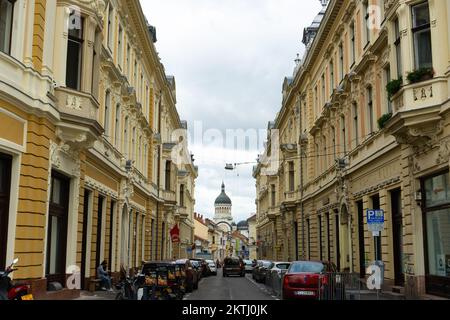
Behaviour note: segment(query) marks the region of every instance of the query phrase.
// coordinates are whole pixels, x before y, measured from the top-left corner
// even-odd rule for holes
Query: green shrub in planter
[[[380,130],[382,130],[386,125],[386,124],[392,117],[393,116],[392,113],[387,113],[378,119],[378,125]]]
[[[434,70],[431,68],[421,68],[423,69],[415,70],[412,72],[408,73],[408,74],[407,78],[410,83],[417,83],[423,81],[429,80],[433,78],[434,76]]]
[[[396,94],[401,88],[403,83],[403,79],[401,78],[399,79],[390,81],[386,86],[386,88],[389,98],[390,98]]]

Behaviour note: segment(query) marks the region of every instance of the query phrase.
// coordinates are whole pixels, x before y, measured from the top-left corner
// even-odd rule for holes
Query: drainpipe
[[[301,209],[301,213],[302,235],[302,259],[305,259],[305,242],[304,213],[304,203],[303,198],[304,194],[303,165],[303,160],[304,162],[303,156],[302,141],[301,141],[303,129],[302,126],[302,114],[301,109],[302,105],[301,100],[301,95],[299,94],[300,97],[299,102],[300,100],[299,113],[299,125],[300,133],[299,137],[300,141],[300,171],[299,169],[300,177],[300,193]]]
[[[155,254],[155,259],[158,260],[158,247],[159,239],[158,241],[159,231],[159,201],[157,201],[156,208],[156,221]],[[157,175],[158,197],[160,200],[161,196],[161,188],[160,183],[161,177],[160,179],[161,169],[161,144],[158,148],[158,158]],[[162,91],[160,91],[160,94],[158,108],[158,133],[161,133],[161,117],[162,95]],[[161,138],[162,140],[162,135]]]

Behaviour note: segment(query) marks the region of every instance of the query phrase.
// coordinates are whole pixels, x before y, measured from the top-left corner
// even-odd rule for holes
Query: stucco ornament
[[[106,4],[105,0],[79,0],[81,3],[89,6],[93,9],[98,17],[102,20],[104,19],[104,13],[106,8]]]

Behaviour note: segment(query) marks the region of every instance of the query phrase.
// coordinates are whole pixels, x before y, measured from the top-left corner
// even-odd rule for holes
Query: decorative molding
[[[107,196],[113,197],[114,198],[118,198],[118,193],[112,189],[94,179],[88,176],[85,176],[85,186],[96,190]]]

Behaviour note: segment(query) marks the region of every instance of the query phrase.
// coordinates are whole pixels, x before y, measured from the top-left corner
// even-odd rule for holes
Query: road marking
[[[246,277],[246,279],[252,283],[262,291],[267,294],[271,296],[273,298],[275,297],[273,296],[272,295],[266,288],[261,285],[261,286],[252,279],[250,277]],[[275,299],[278,300],[280,299]]]

